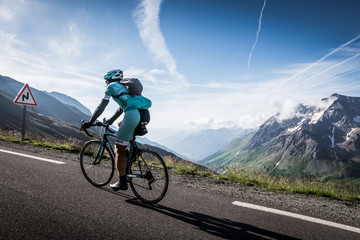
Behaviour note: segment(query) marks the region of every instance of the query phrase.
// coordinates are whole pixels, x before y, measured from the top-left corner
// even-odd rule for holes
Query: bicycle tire
[[[130,174],[134,176],[129,178],[129,184],[135,196],[143,202],[145,203],[152,204],[156,203],[163,199],[168,189],[169,180],[167,168],[163,160],[159,154],[148,149],[144,149],[140,151],[139,155],[133,158],[130,162],[128,170],[129,175]]]
[[[100,141],[96,140],[91,140],[86,143],[82,148],[80,154],[80,164],[82,172],[86,179],[93,185],[99,187],[106,185],[110,182],[114,174],[115,166],[114,159],[107,146],[103,146],[104,153],[95,161],[95,157],[99,150],[100,145]]]

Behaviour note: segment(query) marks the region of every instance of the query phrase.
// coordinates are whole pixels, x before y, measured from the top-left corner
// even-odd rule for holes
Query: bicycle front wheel
[[[158,202],[163,199],[167,191],[168,187],[168,172],[165,164],[162,158],[156,153],[147,149],[143,149],[145,150],[141,150],[140,154],[131,160],[129,167],[129,183],[132,190],[137,198],[146,203],[153,204]]]
[[[108,184],[111,180],[113,176],[115,168],[114,159],[109,150],[107,146],[101,146],[100,141],[96,140],[93,140],[86,143],[81,150],[80,155],[80,164],[82,172],[85,177],[89,182],[95,186],[99,187]]]

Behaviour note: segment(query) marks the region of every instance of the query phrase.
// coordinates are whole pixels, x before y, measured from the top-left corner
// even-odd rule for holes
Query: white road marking
[[[349,231],[355,232],[360,234],[360,228],[358,228],[342,224],[332,222],[303,215],[288,212],[271,208],[256,205],[237,201],[235,201],[231,204],[238,206],[257,210],[271,213],[281,215],[298,219],[306,221],[324,225]]]
[[[16,155],[20,156],[34,159],[38,160],[52,163],[57,164],[65,164],[67,163],[55,160],[48,159],[35,156],[19,153],[6,150],[0,149],[0,152],[4,152],[4,153]]]

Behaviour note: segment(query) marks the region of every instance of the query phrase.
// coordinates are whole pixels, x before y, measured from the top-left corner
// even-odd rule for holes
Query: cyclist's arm
[[[109,102],[110,98],[110,96],[105,95],[105,96],[102,100],[100,104],[95,111],[92,116],[90,120],[89,119],[89,123],[91,123],[91,124],[102,114]]]
[[[115,120],[123,113],[123,110],[119,107],[113,116],[107,120],[107,123],[110,125],[112,125]]]

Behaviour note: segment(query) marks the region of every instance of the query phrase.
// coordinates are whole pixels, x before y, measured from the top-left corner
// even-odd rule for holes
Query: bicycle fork
[[[105,146],[103,142],[102,143],[101,141],[100,146],[97,152],[93,162],[92,165],[96,165],[100,163],[102,158],[103,158],[104,150],[105,150]]]

